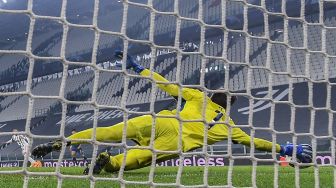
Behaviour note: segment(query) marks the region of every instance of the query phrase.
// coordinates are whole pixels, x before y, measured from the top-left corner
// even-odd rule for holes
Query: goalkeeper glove
[[[296,145],[297,150],[296,151],[296,158],[297,158],[299,162],[306,163],[311,163],[312,161],[312,147],[308,144],[299,144],[301,145]],[[283,156],[287,155],[292,157],[294,148],[293,144],[288,144],[284,145],[281,145],[280,155]]]
[[[144,70],[144,67],[143,67],[137,63],[136,62],[130,55],[127,55],[126,65],[126,69],[130,69],[132,68],[136,73],[140,73],[141,72]],[[117,59],[121,60],[123,57],[123,51],[117,50],[116,50],[114,55]],[[117,66],[121,67],[121,64],[117,64]]]

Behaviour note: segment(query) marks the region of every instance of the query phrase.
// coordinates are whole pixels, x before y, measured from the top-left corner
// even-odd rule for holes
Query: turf
[[[90,187],[90,178],[86,177],[82,179],[78,179],[70,177],[74,175],[82,175],[83,168],[75,167],[69,168],[61,168],[61,173],[64,175],[71,175],[69,177],[65,177],[62,182],[62,187],[67,188],[83,188]],[[181,184],[190,186],[191,187],[204,184],[204,167],[184,167],[183,169],[181,180]],[[150,168],[146,168],[137,170],[124,172],[123,180],[126,180],[126,187],[149,187],[149,184],[145,184],[149,176]],[[252,187],[252,166],[237,166],[233,168],[232,181],[232,185],[236,187]],[[168,183],[172,186],[164,186],[167,187],[175,187],[173,184],[175,183],[178,170],[178,167],[155,167],[154,183]],[[274,171],[273,166],[258,166],[256,175],[257,179],[256,184],[257,187],[274,187]],[[227,179],[228,169],[227,167],[210,167],[209,170],[207,179],[209,186],[214,185],[223,186],[228,185]],[[29,176],[28,181],[28,187],[41,188],[57,187],[58,179],[54,177],[43,175],[37,176]],[[23,186],[25,176],[22,174],[9,174],[11,175],[0,174],[0,187],[7,188],[15,188]],[[290,167],[279,167],[279,187],[295,187],[295,170]],[[101,175],[95,177],[101,178],[94,182],[95,187],[102,188],[120,187],[122,182],[118,182],[116,178],[119,174],[102,173]],[[334,169],[330,167],[319,167],[318,170],[320,187],[334,187]],[[300,186],[307,188],[315,186],[314,172],[314,168],[300,169]],[[51,172],[55,171],[55,168],[28,168],[28,171],[33,172]],[[0,170],[20,170],[20,168],[1,168]],[[143,185],[136,185],[131,181],[139,181],[143,182]],[[115,178],[114,180],[105,180],[102,178]]]

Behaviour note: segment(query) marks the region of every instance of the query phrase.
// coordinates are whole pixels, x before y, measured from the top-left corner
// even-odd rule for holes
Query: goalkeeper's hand
[[[127,55],[126,65],[126,69],[132,69],[137,73],[139,73],[143,71],[144,69],[144,67],[143,67],[136,62],[130,55]],[[117,50],[116,50],[114,54],[115,57],[120,60],[123,58],[123,51]],[[121,67],[121,64],[117,64],[117,66]]]
[[[312,161],[312,147],[308,144],[299,144],[301,145],[296,145],[297,150],[296,151],[296,157],[298,161],[298,162],[305,163],[311,163]],[[281,149],[280,154],[281,156],[285,156],[286,155],[291,156],[293,155],[294,145],[292,144],[287,144],[285,145],[281,145]]]
[[[0,150],[1,150],[7,147],[10,143],[4,143],[0,144]]]

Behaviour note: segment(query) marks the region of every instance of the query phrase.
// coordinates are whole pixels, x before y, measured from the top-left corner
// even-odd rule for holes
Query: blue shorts
[[[71,145],[70,150],[77,153],[80,153],[81,148],[80,145]]]

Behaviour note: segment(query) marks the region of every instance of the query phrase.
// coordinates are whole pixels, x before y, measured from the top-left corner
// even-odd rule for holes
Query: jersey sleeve
[[[178,96],[179,91],[179,87],[177,84],[173,84],[169,83],[169,81],[159,74],[155,72],[152,72],[153,76],[152,78],[156,81],[159,82],[166,82],[167,84],[162,83],[158,83],[158,87],[168,93],[172,96]],[[182,88],[182,98],[186,100],[198,99],[202,99],[204,94],[200,91],[196,89],[188,88]],[[147,69],[144,69],[140,74],[140,75],[148,77],[151,75],[151,71]]]
[[[13,136],[11,139],[6,142],[6,144],[9,144],[13,142]]]
[[[259,138],[254,137],[252,140],[251,137],[240,128],[236,126],[233,120],[228,116],[227,116],[224,111],[224,115],[222,119],[221,120],[225,122],[227,117],[228,118],[229,118],[228,124],[224,126],[222,126],[224,132],[227,132],[223,134],[226,135],[230,134],[229,131],[229,125],[231,128],[231,138],[233,143],[243,144],[244,145],[250,147],[253,141],[254,146],[257,150],[264,151],[272,152],[273,143],[267,140]],[[275,143],[276,152],[280,152],[280,145]]]
[[[254,144],[254,146],[257,150],[264,151],[272,152],[273,143],[267,140],[261,139],[262,138],[258,138],[254,137],[251,141],[251,139],[252,138],[239,128],[238,127],[234,127],[232,130],[232,140],[240,144],[242,144],[250,147],[252,141]],[[276,152],[280,152],[280,145],[275,143]]]
[[[12,138],[6,142],[2,144],[0,144],[0,150],[4,149],[5,148],[13,142],[13,138]]]
[[[29,138],[27,136],[23,136],[24,141],[27,143],[29,143]]]

